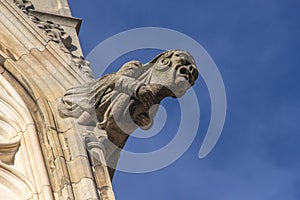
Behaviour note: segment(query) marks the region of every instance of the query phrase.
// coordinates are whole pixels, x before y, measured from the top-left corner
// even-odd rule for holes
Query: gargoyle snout
[[[180,66],[178,70],[179,70],[179,74],[187,79],[191,85],[193,85],[195,81],[198,77],[198,70],[192,65],[188,65],[190,66]]]

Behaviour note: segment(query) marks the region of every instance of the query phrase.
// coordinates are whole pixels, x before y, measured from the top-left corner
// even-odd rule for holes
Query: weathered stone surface
[[[60,102],[59,109],[60,114],[63,118],[70,117],[76,119],[77,123],[82,126],[99,128],[103,130],[107,133],[98,137],[101,142],[104,146],[106,161],[110,168],[114,168],[118,159],[120,151],[123,147],[129,135],[137,128],[148,129],[152,126],[155,113],[161,100],[166,97],[171,97],[175,98],[183,96],[188,89],[193,85],[198,75],[195,62],[191,55],[187,52],[183,50],[170,50],[159,55],[148,63],[143,65],[137,61],[132,61],[124,64],[118,72],[107,75],[99,79],[80,86],[69,89],[62,98]],[[112,178],[114,169],[110,169],[110,174]]]
[[[43,11],[45,11],[61,15],[66,16],[71,16],[71,14],[68,4],[69,3],[65,0],[52,0],[50,1],[48,0],[46,4],[45,1],[37,0],[31,0],[33,4],[34,6],[35,4],[36,9]]]
[[[72,184],[80,182],[82,178],[88,178],[93,179],[93,176],[91,171],[87,169],[84,168],[89,165],[89,161],[87,157],[83,157],[79,156],[81,157],[77,157],[71,161],[67,162],[68,168],[69,166],[71,176],[70,176]],[[83,170],[84,169],[86,170]]]
[[[93,180],[88,178],[84,178],[78,183],[73,184],[74,191],[75,193],[75,199],[83,199],[81,200],[88,199],[99,200],[99,198],[98,194],[94,192],[95,190],[93,182]]]

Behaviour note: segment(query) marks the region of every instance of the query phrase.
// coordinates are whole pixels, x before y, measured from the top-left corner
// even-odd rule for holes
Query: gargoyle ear
[[[160,71],[164,71],[168,70],[171,66],[172,65],[171,58],[174,52],[174,50],[172,50],[164,52],[154,59],[153,58],[152,62],[154,61],[156,62],[152,64],[156,65],[154,66],[156,70]]]
[[[169,69],[172,63],[171,64],[171,59],[167,58],[163,58],[163,59],[158,60],[158,62],[154,63],[154,66],[155,70],[160,71],[165,71]]]
[[[169,66],[170,67],[172,65],[171,60],[170,58],[163,58],[161,61],[162,64],[165,65]]]

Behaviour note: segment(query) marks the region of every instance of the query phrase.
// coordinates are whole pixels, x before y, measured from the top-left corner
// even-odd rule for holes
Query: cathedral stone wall
[[[79,136],[74,121],[70,119],[63,119],[59,117],[57,103],[67,89],[93,80],[93,75],[88,63],[81,56],[81,51],[77,35],[81,20],[71,17],[68,5],[66,0],[49,0],[45,1],[35,0],[31,1],[25,0],[0,0],[0,111],[0,199],[12,200],[19,199],[58,199],[103,199],[97,187],[97,179],[91,166],[84,142]],[[108,184],[106,188],[111,188],[110,179],[106,180],[102,176],[100,180]],[[115,199],[111,197],[105,199]]]

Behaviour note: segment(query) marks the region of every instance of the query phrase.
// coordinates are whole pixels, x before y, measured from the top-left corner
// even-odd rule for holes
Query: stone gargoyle
[[[107,162],[111,162],[116,165],[120,152],[124,145],[130,134],[139,127],[143,129],[149,129],[153,123],[154,116],[162,99],[169,97],[177,98],[183,96],[188,89],[194,84],[198,76],[198,73],[194,59],[187,51],[181,50],[170,50],[162,53],[146,64],[142,64],[138,61],[131,61],[125,64],[115,73],[109,74],[98,79],[80,86],[69,89],[61,99],[59,109],[61,117],[72,117],[76,119],[78,124],[85,126],[92,126],[97,127],[105,132],[105,135],[112,144],[120,149],[113,152],[107,153],[106,158]]]

